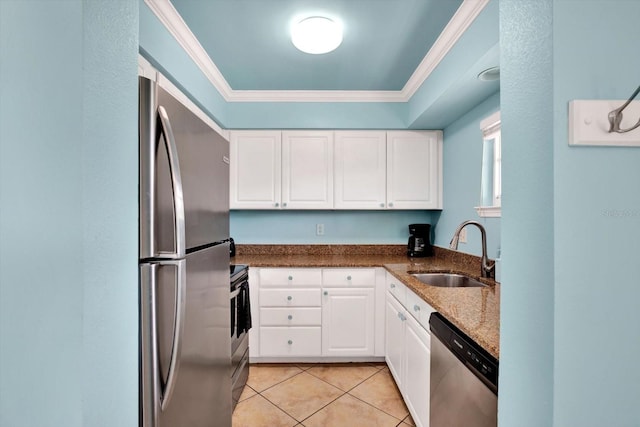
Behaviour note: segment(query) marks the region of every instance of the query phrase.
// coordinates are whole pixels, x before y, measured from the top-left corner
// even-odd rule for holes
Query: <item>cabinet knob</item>
[[[324,291],[323,295],[324,294],[326,297],[328,295],[328,291]]]
[[[279,203],[277,201],[274,205],[275,207],[279,207]]]
[[[351,281],[352,280],[352,276],[348,275],[347,278],[348,281]]]
[[[292,315],[289,315],[287,316],[288,320],[292,320]]]
[[[288,340],[288,344],[291,345],[292,345],[293,341],[292,340]]]
[[[294,279],[293,278],[290,274],[290,276],[288,276],[288,280],[290,281]]]
[[[418,312],[419,310],[420,312],[420,305],[419,307],[416,303],[416,305],[414,305],[414,311]]]
[[[393,207],[394,206],[393,202],[391,202],[387,205],[390,207]]]
[[[292,296],[287,296],[287,300],[290,301],[292,300]]]
[[[383,208],[385,207],[385,204],[384,203],[380,203],[380,207]]]
[[[401,321],[405,321],[406,319],[406,318],[402,313],[398,313],[398,317]]]
[[[287,207],[287,203],[285,201],[282,205],[283,207]]]
[[[391,289],[395,288],[397,286],[393,283],[391,283],[390,286]]]

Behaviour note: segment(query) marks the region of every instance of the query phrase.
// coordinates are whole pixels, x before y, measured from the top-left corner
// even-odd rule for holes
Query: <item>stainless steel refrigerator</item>
[[[146,427],[231,427],[231,358],[229,288],[229,142],[152,80],[139,77],[140,207],[139,246],[140,286],[140,425]]]

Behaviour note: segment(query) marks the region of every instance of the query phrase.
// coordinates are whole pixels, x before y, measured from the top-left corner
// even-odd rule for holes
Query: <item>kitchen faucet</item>
[[[450,249],[454,250],[458,250],[458,245],[460,234],[463,228],[469,225],[474,225],[478,227],[481,232],[482,242],[481,277],[490,278],[496,264],[489,265],[487,254],[486,237],[486,231],[484,227],[479,222],[475,221],[468,220],[460,224],[455,231],[450,243]]]

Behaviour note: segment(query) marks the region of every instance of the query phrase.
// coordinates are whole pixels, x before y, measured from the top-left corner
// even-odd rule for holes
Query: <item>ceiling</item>
[[[441,129],[485,99],[499,91],[499,81],[485,82],[477,79],[478,72],[499,65],[499,35],[498,0],[144,0],[191,56],[227,103],[270,103],[276,109],[275,103],[297,102],[352,103],[399,103],[403,105],[407,128]],[[311,15],[323,15],[341,20],[344,27],[344,41],[335,51],[320,56],[299,52],[290,41],[289,28],[292,21]]]
[[[204,0],[172,0],[173,5],[209,55],[233,90],[401,90],[460,5],[463,0]],[[323,55],[311,55],[298,51],[290,41],[289,26],[294,17],[316,15],[340,18],[344,26],[344,40],[337,50]]]

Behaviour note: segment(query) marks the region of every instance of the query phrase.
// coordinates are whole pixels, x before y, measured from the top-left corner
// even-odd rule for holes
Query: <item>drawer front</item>
[[[261,326],[321,326],[321,307],[313,308],[306,307],[304,308],[260,308],[260,322]]]
[[[321,327],[260,327],[260,356],[321,356]]]
[[[321,304],[321,292],[319,288],[315,289],[260,289],[259,301],[261,307],[319,307]]]
[[[324,287],[375,287],[375,269],[371,268],[355,268],[351,269],[347,268],[342,268],[338,269],[323,269],[323,281],[322,283]]]
[[[406,309],[418,322],[423,327],[429,332],[429,320],[431,313],[436,311],[425,301],[419,296],[410,289],[407,288],[406,293]]]
[[[322,269],[296,268],[262,268],[259,270],[260,278],[260,286],[263,287],[286,287],[306,287],[310,286],[319,287],[322,281]]]
[[[386,286],[388,292],[391,293],[404,307],[406,304],[406,293],[407,289],[406,286],[397,279],[391,275],[387,275]]]

